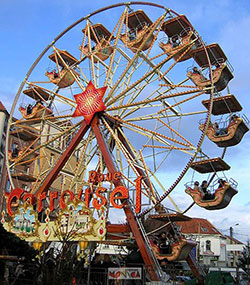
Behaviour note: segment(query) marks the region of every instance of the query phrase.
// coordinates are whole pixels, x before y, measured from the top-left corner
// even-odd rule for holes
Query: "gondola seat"
[[[53,72],[55,71],[50,72],[46,72],[45,75],[49,78],[50,82],[51,82],[57,85],[58,87],[63,88],[71,86],[75,81],[75,79],[72,73],[76,74],[76,72],[72,70],[63,69],[58,73]]]
[[[214,198],[210,200],[204,200],[203,201],[201,192],[197,189],[198,190],[195,190],[190,187],[188,187],[185,191],[187,194],[191,196],[195,203],[199,206],[204,208],[208,210],[215,210],[222,209],[228,206],[233,196],[238,193],[238,191],[232,188],[230,184],[226,182],[225,182],[223,186],[219,188],[215,191]]]
[[[95,55],[94,60],[95,63],[99,62],[98,61],[97,57],[98,58],[103,61],[104,61],[109,58],[109,57],[112,53],[114,49],[111,45],[111,40],[115,39],[114,38],[111,34],[102,24],[99,23],[94,25],[89,29],[90,33],[90,37],[91,41],[93,41],[95,45],[90,49],[89,47],[89,43],[83,46],[83,45],[80,46],[80,50],[82,51],[84,55],[91,59],[91,54]],[[89,33],[87,28],[86,28],[81,31],[85,34]]]
[[[130,36],[127,34],[122,34],[121,36],[121,40],[131,51],[135,53],[140,47],[142,51],[143,51],[147,50],[151,45],[155,37],[153,34],[151,35],[143,45],[141,48],[141,46],[143,42],[150,32],[150,27],[149,27],[145,25],[142,29],[138,30],[133,30],[135,31],[130,30],[130,32],[132,36]]]
[[[128,25],[129,31],[124,34],[121,35],[121,40],[131,51],[135,53],[139,47],[140,49],[144,51],[148,49],[151,45],[155,37],[153,34],[149,37],[147,41],[144,43],[142,47],[141,46],[143,42],[150,32],[150,29],[153,23],[152,22],[143,10],[138,10],[128,14]]]
[[[212,70],[212,73],[213,81],[216,91],[220,91],[226,88],[226,87],[228,83],[233,77],[232,73],[231,72],[227,66],[226,63],[221,63],[216,69]],[[209,88],[212,86],[211,80],[206,78],[201,74],[199,73],[195,73],[191,71],[190,70],[187,74],[188,77],[192,80],[195,85],[200,87]],[[209,89],[206,93],[210,93]]]
[[[191,51],[188,52],[182,57],[178,60],[178,59],[181,55],[190,45],[194,46],[195,44],[195,42],[191,42],[195,39],[193,31],[189,31],[189,33],[181,38],[181,40],[180,44],[175,47],[173,47],[173,42],[172,44],[170,40],[166,43],[165,44],[162,42],[159,43],[160,48],[169,56],[173,56],[174,59],[179,61],[180,62],[181,62],[190,58],[191,57],[190,52]]]
[[[45,116],[52,114],[54,112],[51,109],[47,108],[40,103],[37,102],[32,108],[32,110],[30,114],[27,113],[27,108],[20,106],[19,109],[24,119],[29,120],[27,119],[40,118],[44,115]]]
[[[164,254],[160,253],[160,250],[158,246],[154,244],[151,244],[153,250],[157,259],[160,260],[166,259],[169,261],[174,261],[185,260],[194,246],[196,245],[196,242],[195,241],[187,240],[183,238],[180,238],[180,240],[172,245],[171,246],[171,254]]]
[[[98,61],[97,57],[98,58],[103,61],[107,60],[112,53],[114,49],[113,48],[110,44],[111,43],[107,41],[103,38],[100,43],[97,43],[92,49],[90,53],[88,45],[85,45],[83,48],[83,54],[89,58],[90,59],[91,59],[91,55],[95,55],[94,59],[94,63],[97,63]]]
[[[18,151],[17,155],[13,155],[13,151],[9,150],[8,151],[8,158],[11,163],[15,163],[25,152],[26,149],[22,149]],[[38,156],[38,153],[33,153],[25,157],[26,162],[24,161],[22,161],[22,165],[31,163],[36,156]]]
[[[211,123],[208,127],[206,134],[209,139],[215,143],[220,147],[228,147],[236,145],[241,141],[245,133],[249,131],[249,129],[245,123],[244,122],[242,118],[236,117],[229,123],[229,124],[227,128],[227,133],[222,135],[216,135],[216,132],[213,125]],[[202,130],[204,129],[204,124],[201,124],[199,128]]]

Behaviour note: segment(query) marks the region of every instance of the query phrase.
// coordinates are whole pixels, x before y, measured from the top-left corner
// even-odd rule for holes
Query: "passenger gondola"
[[[168,19],[163,25],[162,30],[166,33],[168,37],[168,41],[165,43],[161,41],[159,44],[160,48],[169,56],[173,55],[174,59],[180,62],[188,59],[192,56],[190,51],[194,49],[198,46],[199,40],[195,34],[192,26],[184,14],[176,17]],[[192,46],[190,50],[180,57],[181,53],[186,52],[184,51],[191,46]]]
[[[238,192],[232,185],[224,180],[220,179],[219,180],[219,186],[215,191],[212,195],[211,193],[209,200],[204,198],[200,189],[192,184],[190,185],[186,185],[186,189],[185,192],[192,197],[192,198],[197,205],[204,208],[208,210],[213,210],[222,209],[228,206],[233,196],[237,194]]]
[[[37,101],[33,107],[31,104],[29,104],[26,106],[21,106],[19,107],[19,111],[20,111],[24,119],[28,120],[29,119],[38,118],[42,118],[42,116],[46,116],[51,114],[54,112],[49,108],[45,107],[42,103],[42,101]]]
[[[20,160],[19,158],[23,155],[25,154],[25,149],[20,149],[19,151],[18,147],[16,147],[11,150],[8,150],[8,158],[10,162],[14,163],[18,160]],[[32,162],[37,155],[38,157],[38,154],[37,153],[33,153],[25,157],[25,161],[22,161],[21,165],[30,164],[31,160]]]
[[[72,68],[69,68],[74,65],[78,62],[78,60],[65,50],[55,50],[53,54],[49,55],[49,59],[55,62],[57,66],[57,70],[53,69],[52,71],[48,71],[44,74],[49,78],[50,82],[51,82],[58,86],[58,87],[63,88],[71,86],[75,81],[75,76],[78,75],[76,71]],[[61,69],[59,67],[60,65]]]
[[[90,45],[89,43],[84,45],[85,46],[80,46],[80,50],[82,51],[84,55],[91,59],[91,55],[93,56],[94,54],[94,63],[98,62],[98,58],[99,59],[103,61],[107,60],[114,50],[111,44],[111,42],[114,38],[111,34],[102,24],[99,23],[94,25],[89,29],[90,33],[90,38],[94,43],[95,44],[90,50]],[[88,31],[88,29],[86,28],[82,30],[83,33],[87,35]]]
[[[226,63],[222,62],[223,63],[218,63],[214,69],[212,69],[212,77],[214,86],[216,91],[221,91],[226,88],[226,87],[228,83],[233,77],[233,76]],[[187,75],[195,85],[201,87],[210,89],[206,92],[207,93],[211,93],[210,88],[212,87],[212,81],[204,76],[201,71],[197,72],[194,68],[192,71],[188,71]]]
[[[212,71],[212,77],[215,88],[216,91],[220,91],[224,89],[227,85],[229,81],[233,78],[232,70],[227,62],[227,58],[220,46],[216,42],[205,47],[201,46],[191,51],[192,56],[199,66],[203,69],[207,68],[210,64],[215,67]],[[208,79],[203,77],[196,73],[189,71],[188,76],[197,86],[210,88],[212,84],[211,82],[211,78]],[[209,93],[210,91],[206,92]]]
[[[196,242],[189,240],[183,239],[185,238],[180,238],[179,241],[178,241],[171,245],[171,253],[169,254],[164,254],[160,253],[160,249],[157,245],[152,243],[151,245],[157,259],[160,260],[166,259],[169,261],[174,261],[185,260],[194,246],[196,245]]]
[[[220,147],[228,147],[236,145],[241,141],[245,133],[249,131],[249,129],[243,119],[238,116],[234,115],[228,120],[228,124],[226,128],[224,128],[225,132],[220,132],[220,128],[218,128],[218,124],[217,123],[213,124],[211,123],[208,127],[206,134],[209,139],[215,143]],[[204,124],[200,124],[200,125],[199,129],[203,131],[204,127]]]
[[[50,82],[51,82],[58,86],[58,87],[63,88],[71,86],[75,81],[75,79],[73,75],[74,72],[75,74],[74,70],[70,70],[64,69],[58,72],[56,70],[52,70],[51,72],[48,71],[44,74],[49,78]]]
[[[149,18],[144,11],[140,10],[130,13],[128,16],[127,24],[129,29],[126,33],[121,35],[121,41],[129,48],[135,53],[139,47],[140,49],[144,51],[148,49],[151,45],[155,37],[152,33],[149,37],[150,29],[153,23],[152,22]],[[143,43],[148,36],[147,40],[144,44]],[[141,48],[142,43],[143,45],[142,47]]]

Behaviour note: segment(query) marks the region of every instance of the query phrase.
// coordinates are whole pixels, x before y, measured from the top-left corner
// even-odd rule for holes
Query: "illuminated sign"
[[[7,202],[7,213],[11,216],[13,216],[13,212],[12,205],[18,201],[27,202],[31,204],[37,203],[37,212],[39,213],[44,210],[43,206],[43,202],[47,197],[49,200],[49,209],[52,213],[55,207],[55,200],[59,198],[59,205],[62,210],[65,208],[65,199],[72,201],[76,198],[80,200],[84,191],[84,202],[87,208],[89,208],[90,204],[91,197],[93,197],[92,201],[92,205],[95,209],[100,210],[102,206],[106,206],[108,201],[104,195],[107,191],[107,189],[103,187],[97,187],[94,191],[92,186],[97,184],[99,182],[111,182],[119,184],[121,173],[117,172],[113,173],[101,174],[95,171],[90,171],[88,181],[90,185],[87,189],[81,191],[76,196],[72,191],[68,190],[63,191],[60,197],[57,191],[50,192],[49,190],[48,194],[44,192],[39,194],[36,196],[31,193],[29,193],[20,188],[15,188],[9,195],[8,193],[6,198]],[[111,205],[115,208],[120,209],[124,207],[123,200],[129,199],[129,192],[127,188],[121,185],[119,185],[114,188],[110,194],[110,201]],[[136,197],[135,210],[138,214],[141,210],[141,177],[139,177],[135,180],[136,184]]]
[[[6,230],[15,234],[19,237],[30,242],[35,242],[39,239],[39,242],[54,241],[60,241],[67,237],[71,241],[77,241],[81,240],[88,241],[99,241],[105,239],[106,231],[105,207],[101,208],[99,219],[95,219],[91,210],[85,206],[84,202],[78,199],[74,199],[73,201],[67,201],[64,206],[64,209],[58,208],[58,216],[51,221],[50,218],[50,211],[48,207],[45,212],[46,216],[45,217],[44,222],[39,221],[38,214],[34,209],[34,205],[27,203],[19,204],[16,211],[12,215],[11,217],[7,217],[3,210],[1,222]]]
[[[120,172],[102,174],[95,171],[90,171],[88,180],[89,186],[75,195],[71,190],[66,190],[60,193],[56,191],[43,192],[35,195],[20,188],[16,188],[10,193],[6,194],[6,214],[3,210],[2,217],[2,222],[5,229],[30,242],[34,242],[38,239],[43,242],[50,241],[57,241],[71,234],[70,241],[77,241],[82,240],[91,241],[105,240],[106,230],[106,206],[108,202],[106,193],[108,189],[98,186],[98,182],[106,182],[114,184],[114,189],[109,194],[109,202],[114,208],[121,209],[124,207],[124,201],[129,198],[129,192],[127,188],[122,185],[120,181],[122,176]],[[136,200],[135,205],[135,210],[137,214],[141,211],[141,181],[142,177],[138,177],[135,181]],[[93,210],[89,207],[91,206],[99,212],[97,220],[93,216]],[[42,221],[38,219],[38,213],[45,212],[45,219]]]

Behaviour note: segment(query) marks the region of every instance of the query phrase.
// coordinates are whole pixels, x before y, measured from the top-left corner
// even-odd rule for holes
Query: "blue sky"
[[[1,88],[0,99],[9,111],[16,92],[26,73],[36,58],[42,51],[60,32],[80,18],[102,7],[120,2],[121,1],[99,0],[94,1],[78,0],[71,1],[59,0],[50,1],[46,0],[1,0],[0,25],[1,47],[0,60],[1,64],[0,83]],[[243,113],[250,117],[249,93],[250,85],[250,74],[249,70],[250,62],[250,2],[246,0],[209,0],[191,1],[172,0],[168,1],[152,1],[172,9],[178,13],[186,15],[206,43],[218,42],[224,51],[233,67],[235,77],[230,83],[230,89],[232,94],[236,95],[243,107]],[[240,144],[228,150],[225,160],[231,165],[231,169],[228,173],[228,177],[232,177],[239,182],[239,192],[228,208],[218,211],[206,211],[195,206],[188,214],[192,216],[207,218],[225,233],[229,232],[229,227],[237,223],[241,224],[235,228],[235,237],[241,240],[250,239],[250,198],[249,194],[250,152],[250,137],[248,133]],[[182,197],[179,192],[173,195],[182,204]],[[110,22],[113,17],[110,13]]]

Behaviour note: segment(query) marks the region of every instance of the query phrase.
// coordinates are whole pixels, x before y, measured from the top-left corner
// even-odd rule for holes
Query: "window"
[[[26,184],[22,184],[22,187],[21,188],[26,191],[27,191],[28,188]]]
[[[7,180],[6,187],[6,191],[8,192],[10,188],[10,182],[11,181]]]
[[[54,154],[52,152],[50,155],[50,163],[51,167],[54,162]]]
[[[204,232],[208,232],[208,229],[205,227],[201,226],[202,231]]]
[[[211,241],[210,240],[206,240],[206,251],[211,251]]]
[[[5,144],[3,144],[5,143],[1,144],[1,152],[4,153],[5,153]]]
[[[181,225],[177,225],[176,228],[177,231],[181,231]]]
[[[6,133],[7,128],[8,124],[8,119],[6,119],[4,125],[4,131],[3,129],[4,133]]]
[[[76,152],[76,162],[79,162],[79,156],[80,152],[79,148]]]
[[[28,176],[29,172],[29,167],[25,167],[25,172]]]

